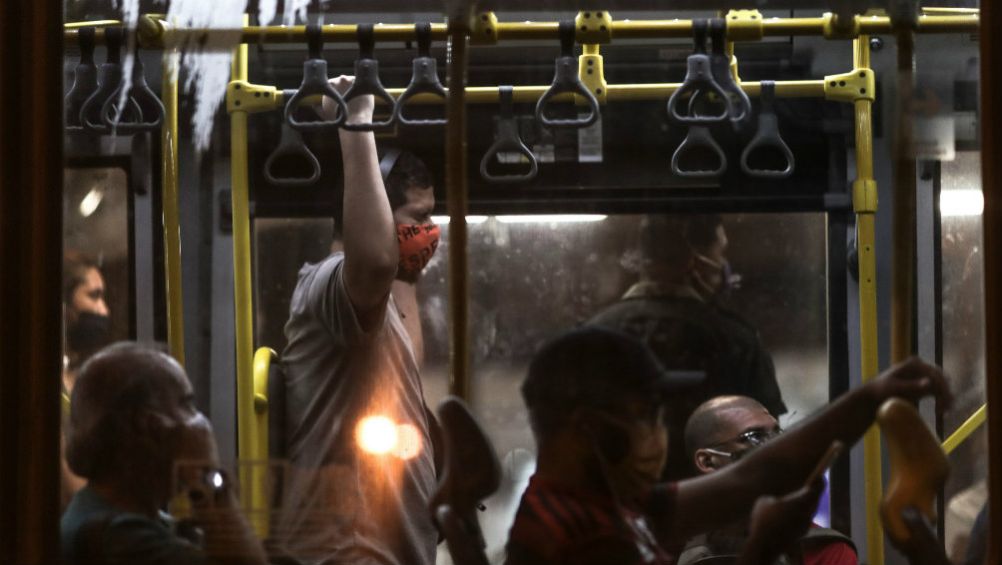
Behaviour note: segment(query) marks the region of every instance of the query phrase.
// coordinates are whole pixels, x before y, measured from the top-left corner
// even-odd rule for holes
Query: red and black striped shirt
[[[615,505],[610,496],[576,490],[554,484],[537,476],[533,476],[521,500],[508,540],[506,565],[674,565],[675,557],[659,544],[650,525],[651,515],[638,509]],[[658,522],[669,521],[674,511],[676,486],[673,482],[657,486],[651,497],[651,508]]]

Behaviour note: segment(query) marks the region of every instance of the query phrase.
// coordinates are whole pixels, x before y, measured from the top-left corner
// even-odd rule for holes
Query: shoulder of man
[[[81,565],[122,565],[140,563],[151,565],[203,565],[206,561],[204,552],[198,547],[174,534],[166,525],[150,518],[136,514],[123,513],[103,516],[89,522],[82,527],[77,538],[77,548],[88,558],[84,561],[76,561]]]

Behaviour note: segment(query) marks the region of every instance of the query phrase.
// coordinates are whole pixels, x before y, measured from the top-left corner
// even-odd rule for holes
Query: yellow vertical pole
[[[857,177],[853,184],[853,198],[854,210],[857,215],[857,236],[859,271],[859,297],[861,353],[861,375],[864,383],[873,379],[879,372],[875,240],[875,215],[877,208],[877,186],[873,174],[872,131],[872,102],[867,99],[856,99],[854,103]],[[882,528],[879,513],[879,503],[882,493],[881,450],[878,430],[873,426],[864,437],[864,491],[867,534],[867,560],[870,565],[882,565],[884,553]],[[854,69],[870,69],[869,37],[861,36],[853,42]]]
[[[446,171],[447,209],[450,217],[449,232],[449,293],[451,361],[450,393],[470,402],[470,371],[468,321],[469,298],[466,212],[467,208],[466,89],[471,3],[459,2],[449,17],[448,93],[446,101],[447,130],[446,135]]]
[[[257,501],[254,494],[254,467],[247,464],[258,458],[256,450],[256,427],[254,407],[253,370],[253,314],[249,198],[247,112],[239,109],[230,113],[231,131],[231,188],[233,244],[235,340],[236,367],[237,441],[241,485],[246,485],[248,494],[243,503],[252,510],[263,510],[255,507]],[[246,81],[248,77],[248,46],[242,43],[235,49],[231,72],[232,80]],[[252,524],[259,535],[266,535],[266,521],[256,513],[251,516]],[[250,22],[245,14],[244,26]]]
[[[161,156],[162,206],[164,237],[168,343],[170,354],[183,366],[185,361],[184,348],[183,304],[178,184],[178,92],[177,69],[178,56],[176,49],[166,49],[163,54],[162,97],[165,113],[161,131]]]

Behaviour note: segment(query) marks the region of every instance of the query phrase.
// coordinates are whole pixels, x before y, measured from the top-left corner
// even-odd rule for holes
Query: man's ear
[[[707,474],[716,471],[719,467],[714,463],[712,454],[703,449],[697,449],[694,455],[694,464],[697,470],[702,474]]]

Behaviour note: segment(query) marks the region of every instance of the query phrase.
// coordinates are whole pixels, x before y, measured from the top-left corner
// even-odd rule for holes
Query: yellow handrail
[[[237,446],[239,460],[246,462],[253,461],[260,432],[257,428],[254,410],[253,361],[253,313],[249,201],[247,112],[242,110],[235,110],[230,113],[231,129],[231,195],[233,238],[234,297],[236,369]],[[235,51],[231,72],[233,80],[248,80],[248,46],[242,43]],[[254,483],[246,465],[241,468],[241,483],[249,485]],[[266,535],[267,523],[256,519],[252,524],[259,535]],[[254,500],[255,494],[251,494],[249,500]]]
[[[853,204],[857,219],[857,243],[858,247],[861,375],[864,383],[874,379],[879,371],[875,242],[875,215],[877,208],[877,186],[873,174],[872,129],[872,112],[873,92],[868,97],[860,96],[854,101],[857,178],[853,181]],[[877,428],[871,428],[864,437],[864,499],[867,530],[867,560],[870,565],[882,565],[884,556],[882,527],[879,514],[882,486],[880,437]],[[854,68],[865,71],[871,69],[868,37],[862,36],[853,41]]]
[[[764,18],[761,22],[762,36],[821,36],[833,39],[852,39],[864,35],[893,33],[896,28],[888,16],[856,16],[848,32],[832,30],[832,17],[825,15],[817,17],[782,18]],[[240,43],[305,43],[305,25],[293,26],[245,26],[241,28],[170,29],[157,36],[145,36],[140,38],[144,48],[176,46],[199,40],[210,34],[218,36],[230,36]],[[683,19],[666,20],[611,20],[609,35],[612,41],[619,39],[686,39],[692,36],[692,21]],[[916,33],[973,33],[978,31],[980,20],[978,12],[947,12],[925,9],[929,14],[920,15],[917,19]],[[558,22],[499,22],[491,28],[495,33],[492,41],[558,40]],[[382,42],[415,41],[416,37],[413,24],[378,24],[374,26],[375,40]],[[323,39],[325,43],[355,43],[357,39],[356,24],[329,24],[323,26]],[[432,24],[432,40],[445,41],[448,33],[446,24]],[[75,41],[76,29],[71,27],[65,30],[67,45]],[[744,33],[738,33],[738,37],[729,37],[733,42],[750,40]],[[581,36],[591,32],[578,29],[580,43],[590,43]],[[98,32],[96,39],[100,44],[104,35]],[[72,25],[83,26],[85,22]]]
[[[94,27],[103,27],[121,25],[121,21],[117,20],[97,20],[93,21],[73,22],[67,22],[63,24],[64,30],[77,30],[81,28]]]
[[[987,404],[984,404],[977,410],[943,442],[942,446],[944,451],[949,454],[970,437],[980,426],[986,422],[987,416]]]
[[[177,54],[176,50],[166,50],[163,55],[162,96],[165,112],[161,133],[161,155],[162,201],[164,236],[168,344],[171,355],[181,364],[185,364],[182,277],[178,182],[178,103]]]

